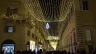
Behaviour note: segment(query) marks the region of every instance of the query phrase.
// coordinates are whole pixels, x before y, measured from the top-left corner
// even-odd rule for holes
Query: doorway
[[[14,54],[15,46],[15,42],[13,40],[7,39],[9,40],[6,40],[3,42],[1,47],[3,52],[5,53],[3,54]]]
[[[89,53],[91,53],[93,49],[93,45],[88,45]]]

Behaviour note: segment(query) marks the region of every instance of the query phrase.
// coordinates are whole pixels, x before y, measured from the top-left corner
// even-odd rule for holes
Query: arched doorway
[[[1,46],[2,50],[3,52],[4,50],[4,54],[10,54],[8,53],[13,54],[14,54],[14,52],[15,42],[13,40],[9,39],[8,39],[4,41]]]

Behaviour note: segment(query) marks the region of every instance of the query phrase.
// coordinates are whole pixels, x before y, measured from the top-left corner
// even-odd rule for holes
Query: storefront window
[[[34,41],[30,41],[30,50],[34,51],[35,49],[35,42]]]
[[[4,54],[14,54],[14,44],[3,44],[2,47],[2,51],[4,51]]]

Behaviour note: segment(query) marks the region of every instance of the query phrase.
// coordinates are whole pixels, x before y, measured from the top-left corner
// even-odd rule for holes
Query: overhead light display
[[[59,40],[59,37],[57,36],[49,36],[48,35],[47,40]]]
[[[48,23],[46,25],[46,29],[49,29],[50,27]]]
[[[57,46],[57,41],[50,41],[50,45],[54,48],[55,51]]]
[[[69,3],[73,3],[73,0],[69,2],[66,2],[67,5],[71,7],[61,8],[65,6],[65,1],[63,0],[21,0],[24,5],[26,8],[30,13],[33,17],[34,18],[39,21],[48,22],[54,22],[52,21],[57,22],[59,22],[64,21],[66,17],[69,12],[69,11],[71,8],[72,4]],[[66,9],[67,9],[67,10],[66,11]]]

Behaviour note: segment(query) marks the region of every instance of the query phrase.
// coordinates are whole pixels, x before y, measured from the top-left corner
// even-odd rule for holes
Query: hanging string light
[[[73,0],[70,1],[67,1],[67,0],[56,0],[55,2],[54,0],[21,0],[24,4],[26,8],[29,10],[30,13],[36,20],[38,20],[38,21],[43,21],[43,22],[61,22],[61,21],[64,21],[66,17],[66,15],[68,14],[69,10],[71,7],[73,2]],[[68,7],[65,6],[66,3]],[[53,7],[55,7],[53,8]],[[65,6],[65,7],[64,7]],[[66,10],[67,9],[67,10]]]

